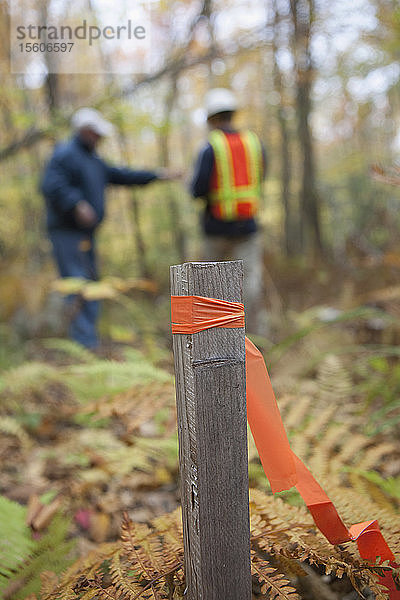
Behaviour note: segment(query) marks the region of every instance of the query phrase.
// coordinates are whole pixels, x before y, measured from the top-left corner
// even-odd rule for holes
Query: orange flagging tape
[[[233,328],[245,326],[245,319],[244,306],[242,303],[232,302],[195,296],[172,296],[171,308],[172,326],[172,333],[188,333],[193,334],[210,328],[217,327]]]
[[[247,337],[245,341],[246,355],[246,383],[248,420],[263,467],[273,492],[287,490],[295,486],[306,504],[318,528],[331,544],[339,544],[355,540],[362,558],[374,563],[379,556],[382,561],[390,560],[390,565],[397,568],[394,555],[388,546],[380,530],[376,520],[356,524],[347,529],[330,499],[302,462],[291,450],[262,354]],[[192,334],[214,327],[244,327],[244,304],[196,296],[171,296],[172,333]],[[400,600],[400,592],[388,572],[382,579],[382,584],[388,588],[390,600]]]

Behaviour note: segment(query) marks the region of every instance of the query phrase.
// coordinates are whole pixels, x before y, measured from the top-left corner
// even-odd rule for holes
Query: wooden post
[[[186,578],[188,590],[188,600],[251,600],[250,543],[248,485],[247,436],[244,328],[213,328],[193,335],[177,334],[173,336],[175,366],[181,484],[181,499],[183,515]],[[241,260],[236,262],[190,263],[171,267],[171,287],[173,295],[197,295],[238,302],[242,302],[243,268]]]

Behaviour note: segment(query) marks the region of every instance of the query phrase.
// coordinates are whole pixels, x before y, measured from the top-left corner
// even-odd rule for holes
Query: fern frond
[[[328,475],[337,481],[340,476],[342,467],[342,462],[335,460],[336,454],[347,440],[350,433],[347,425],[340,425],[327,428],[322,437],[317,443],[313,440],[311,455],[307,461],[310,469],[318,478]]]
[[[383,443],[375,444],[372,447],[368,448],[363,456],[357,465],[358,469],[366,471],[374,468],[381,463],[382,459],[387,456],[392,454],[396,454],[399,449],[398,444],[387,442]]]
[[[46,532],[36,543],[30,556],[18,570],[14,576],[10,581],[17,579],[25,583],[18,592],[14,596],[16,600],[23,599],[29,594],[39,592],[41,584],[38,575],[44,571],[53,571],[58,574],[73,561],[72,552],[75,545],[75,540],[67,540],[67,536],[70,526],[69,521],[62,514],[57,514],[51,522]]]
[[[60,579],[60,585],[71,585],[79,577],[83,577],[88,580],[93,579],[95,574],[106,561],[110,561],[115,554],[119,554],[121,550],[120,543],[118,542],[102,543],[84,557],[72,564]]]
[[[40,594],[40,600],[76,600],[80,597],[76,593],[74,588],[68,585],[60,584],[60,583],[50,590],[47,585],[45,588]]]
[[[298,429],[303,423],[305,419],[310,413],[310,409],[312,402],[312,398],[308,396],[298,398],[295,403],[290,405],[289,411],[285,415],[285,426],[289,431],[295,428]]]
[[[251,566],[252,574],[257,578],[261,585],[261,592],[268,595],[269,600],[301,600],[299,595],[286,578],[273,567],[270,564],[267,560],[260,557],[253,551],[252,553]]]
[[[110,576],[115,589],[119,590],[127,600],[133,600],[137,598],[143,590],[143,588],[139,583],[129,576],[127,568],[123,568],[120,555],[116,553],[112,558],[110,566]]]
[[[87,401],[93,401],[94,398],[103,396],[106,394],[117,394],[132,387],[135,382],[148,383],[155,381],[162,382],[171,382],[172,378],[168,373],[157,368],[145,359],[142,355],[138,354],[137,361],[122,362],[103,360],[99,360],[91,364],[77,365],[73,365],[64,370],[69,378],[69,385],[78,398]]]
[[[313,525],[313,520],[309,512],[302,506],[298,507],[292,506],[284,502],[279,498],[268,495],[259,490],[253,488],[249,490],[251,515],[256,514],[260,515],[267,523],[271,523],[275,528],[279,526],[285,529],[289,527],[290,530],[298,529],[308,531]]]
[[[41,597],[46,596],[50,594],[54,588],[58,586],[59,582],[59,578],[55,572],[49,571],[44,571],[40,574],[41,586]]]
[[[360,434],[354,433],[348,441],[342,448],[339,452],[337,457],[343,465],[350,464],[355,457],[365,448],[370,444],[370,440],[365,436]]]
[[[348,523],[353,523],[362,522],[371,517],[378,520],[380,528],[397,561],[400,561],[400,520],[397,514],[392,510],[387,510],[376,505],[374,501],[367,497],[363,497],[362,503],[360,500],[360,496],[353,490],[346,488],[342,488],[340,494],[336,499],[336,504],[339,511],[344,520]]]
[[[128,574],[132,567],[128,562],[123,568],[120,557],[114,557],[110,569],[110,573],[114,587],[117,590],[121,593],[124,600],[133,600],[149,598],[155,598],[159,599],[170,598],[170,594],[167,590],[168,586],[167,579],[174,574],[174,570],[168,573],[161,573],[150,581],[143,580],[139,581]]]
[[[95,588],[96,594],[95,598],[98,598],[98,600],[122,600],[123,596],[123,593],[119,590],[112,586],[110,586],[106,588],[97,587]]]
[[[179,580],[183,581],[183,536],[181,510],[179,509],[168,515],[163,515],[154,519],[152,525],[157,533],[162,538],[163,556],[166,566],[170,572],[174,571]]]
[[[31,361],[17,367],[9,370],[2,374],[2,387],[12,394],[20,394],[25,388],[36,389],[40,389],[49,381],[58,379],[59,375],[57,369],[47,364]]]
[[[319,366],[317,376],[317,381],[321,397],[326,400],[333,401],[336,409],[338,400],[348,399],[352,396],[353,385],[349,374],[345,368],[341,359],[337,355],[330,354],[325,357]]]
[[[375,471],[364,471],[358,469],[354,471],[359,474],[366,479],[380,487],[387,495],[400,501],[400,477],[391,477],[385,478]]]
[[[302,511],[263,494],[259,490],[251,491],[250,495],[251,503],[252,523],[256,523],[251,532],[256,535],[252,540],[252,546],[261,549],[278,561],[282,557],[288,559],[289,563],[306,562],[324,569],[327,574],[333,574],[339,578],[346,574],[350,579],[355,589],[359,591],[367,587],[376,589],[377,598],[387,598],[385,588],[379,585],[379,578],[374,571],[375,567],[361,560],[355,543],[347,543],[345,551],[342,546],[331,546],[315,527],[302,527],[301,516],[299,524],[297,520]],[[374,512],[374,504],[371,500],[365,503],[360,503],[359,498],[354,491],[341,489],[338,504],[339,511],[347,523],[354,523],[366,520]],[[375,505],[374,517],[378,518],[384,536],[395,555],[400,549],[399,522],[397,518],[386,511],[377,510]],[[278,522],[286,522],[288,526],[279,530]],[[277,512],[279,508],[279,521],[276,520]],[[273,526],[271,533],[271,522]]]
[[[108,600],[125,600],[125,595],[123,591],[116,588],[112,586],[108,586],[110,587],[104,589],[98,590],[98,595],[99,599]],[[140,595],[136,597],[140,599]]]
[[[87,405],[81,413],[95,413],[101,418],[105,418],[114,417],[123,418],[127,431],[130,432],[140,428],[142,424],[155,417],[160,410],[167,408],[174,410],[175,406],[173,381],[169,381],[161,382],[155,381],[144,384],[140,383],[133,386],[128,390],[116,395],[109,395]]]
[[[121,529],[121,538],[124,551],[131,564],[132,567],[141,579],[144,579],[150,582],[161,574],[166,572],[162,559],[162,547],[160,541],[154,538],[151,531],[146,525],[135,523],[125,513]]]
[[[3,416],[0,420],[0,432],[7,435],[11,435],[17,438],[21,445],[22,449],[27,450],[32,446],[32,441],[31,439],[17,419],[10,416]]]
[[[83,346],[67,338],[48,338],[41,341],[43,346],[47,349],[60,352],[79,362],[92,363],[98,360],[95,355],[88,350]]]
[[[35,544],[31,536],[30,530],[26,525],[26,508],[0,495],[0,592],[3,592],[10,582],[10,579],[21,564],[24,562],[34,549]]]
[[[352,488],[359,493],[360,497],[367,497],[372,500],[381,508],[388,510],[392,510],[394,506],[385,495],[381,488],[358,472],[350,472],[348,475]]]
[[[303,577],[307,575],[307,574],[302,565],[297,560],[289,559],[281,555],[275,554],[273,556],[274,564],[276,564],[279,571],[283,573],[290,578]]]
[[[91,600],[95,598],[111,600],[161,600],[180,597],[184,581],[182,564],[183,548],[180,510],[168,515],[164,515],[153,520],[150,526],[134,523],[125,515],[122,527],[121,544],[104,544],[96,551],[76,563],[61,577],[56,589],[42,596],[42,600]],[[258,490],[251,490],[252,552],[252,572],[259,580],[264,594],[268,594],[268,598],[278,600],[294,600],[300,598],[287,577],[288,574],[299,575],[303,574],[301,563],[316,565],[339,578],[345,575],[349,577],[355,589],[361,591],[367,586],[375,591],[377,599],[386,599],[385,588],[380,585],[377,571],[383,567],[372,566],[360,560],[356,544],[349,543],[344,546],[331,546],[316,528],[310,516],[303,507],[299,508],[284,503],[281,499],[266,495]],[[378,518],[387,541],[391,544],[391,537],[387,533],[394,535],[395,527],[387,513],[378,511]],[[348,508],[355,504],[357,495],[353,492],[340,503]],[[351,522],[363,521],[361,514],[349,516]],[[367,502],[359,511],[371,511]],[[271,562],[266,561],[266,554],[271,557]],[[397,531],[398,544],[400,538]]]
[[[310,422],[304,430],[303,433],[306,437],[311,438],[321,437],[324,433],[331,422],[333,416],[337,411],[337,406],[334,404],[330,404],[329,406],[325,406],[318,414],[314,414],[314,418]]]
[[[61,576],[58,583],[53,590],[42,592],[41,596],[41,600],[76,600],[88,596],[87,600],[96,597],[96,592],[89,586],[94,583],[96,575],[104,564],[108,563],[116,553],[120,553],[120,542],[100,544],[96,549],[89,552],[87,556],[79,559],[70,566]]]
[[[80,600],[96,600],[98,597],[98,590],[96,589],[92,589],[90,590],[89,590],[81,596],[80,595]],[[76,600],[77,596],[75,594],[74,599],[75,600]]]

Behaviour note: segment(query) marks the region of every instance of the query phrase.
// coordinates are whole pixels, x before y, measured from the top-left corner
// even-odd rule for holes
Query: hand
[[[183,174],[183,170],[179,169],[160,168],[156,170],[157,176],[157,178],[160,180],[168,181],[182,178]]]
[[[369,173],[371,178],[377,181],[389,184],[391,185],[400,186],[400,179],[399,170],[397,166],[386,168],[378,164],[373,164],[370,166]]]
[[[75,207],[74,212],[75,219],[78,225],[83,228],[90,228],[94,226],[97,222],[97,215],[95,211],[91,205],[85,200],[80,200]]]

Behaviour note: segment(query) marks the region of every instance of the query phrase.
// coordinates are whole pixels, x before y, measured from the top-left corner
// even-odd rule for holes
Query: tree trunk
[[[52,115],[60,108],[59,89],[59,78],[57,72],[57,55],[53,52],[49,52],[45,51],[43,55],[47,70],[47,74],[45,82],[46,103],[50,114]],[[44,0],[39,6],[41,22],[47,26],[49,25],[49,10],[50,0]]]
[[[291,201],[291,183],[292,167],[290,149],[290,135],[287,122],[285,100],[285,92],[282,74],[277,58],[279,47],[279,31],[280,17],[276,0],[274,0],[272,8],[274,12],[273,23],[273,36],[272,40],[273,52],[273,77],[275,90],[280,94],[280,101],[277,110],[277,117],[280,133],[281,169],[281,192],[282,204],[284,208],[284,241],[286,253],[289,256],[294,255],[299,245],[299,240],[295,233],[293,208]]]
[[[311,91],[314,73],[311,55],[310,46],[314,16],[314,0],[290,0],[291,15],[293,23],[293,53],[295,61],[297,93],[296,98],[299,143],[303,160],[302,184],[300,194],[300,240],[302,250],[320,254],[323,250],[320,221],[320,200],[316,185],[314,151],[310,126],[311,104]]]
[[[147,255],[141,223],[140,216],[139,201],[134,190],[132,193],[130,206],[131,208],[132,219],[135,229],[135,235],[134,235],[136,250],[136,254],[139,268],[140,276],[146,279],[151,277],[151,275],[147,260]]]
[[[151,272],[148,263],[146,247],[144,240],[144,235],[142,230],[140,201],[138,198],[138,194],[133,186],[130,191],[131,196],[128,213],[130,218],[130,223],[132,226],[132,239],[139,271],[140,277],[145,278],[150,278]],[[123,161],[128,165],[132,164],[132,159],[129,147],[127,136],[124,129],[123,121],[120,121],[117,131],[118,133],[117,137],[120,150]]]
[[[165,105],[164,124],[161,130],[159,139],[160,155],[160,159],[162,167],[170,167],[171,162],[170,159],[170,147],[171,119],[172,112],[176,102],[178,91],[177,85],[179,73],[175,71],[171,76],[169,93],[166,99]],[[172,235],[174,236],[175,247],[179,261],[184,262],[186,258],[186,245],[185,232],[182,223],[182,216],[180,212],[178,202],[170,183],[166,183],[164,187],[170,219]]]

